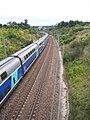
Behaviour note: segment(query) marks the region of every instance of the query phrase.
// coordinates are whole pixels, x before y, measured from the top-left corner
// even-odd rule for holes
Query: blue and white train
[[[48,34],[46,33],[44,33],[43,37],[26,47],[17,52],[9,57],[8,57],[5,59],[1,61],[0,62],[0,107],[2,104],[10,94],[23,76],[34,62],[36,59],[38,57],[45,47],[47,43],[48,38]]]

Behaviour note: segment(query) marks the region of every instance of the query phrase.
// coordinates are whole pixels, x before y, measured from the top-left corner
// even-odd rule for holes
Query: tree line
[[[14,21],[12,23],[11,21],[6,24],[2,25],[4,24],[0,24],[0,28],[4,27],[7,28],[18,28],[19,27],[25,29],[30,28],[30,24],[29,26],[28,21],[29,20],[25,19],[24,22],[18,23]]]
[[[76,20],[76,21],[71,20],[68,22],[60,21],[62,22],[58,23],[57,27],[61,27],[59,28],[66,27],[72,27],[78,25],[82,26],[86,25],[90,25],[90,22],[84,22]]]

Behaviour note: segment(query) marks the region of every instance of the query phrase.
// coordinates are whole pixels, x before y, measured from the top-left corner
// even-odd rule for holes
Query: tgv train
[[[5,59],[1,61],[0,62],[0,107],[2,104],[10,94],[19,82],[20,80],[30,67],[34,62],[36,59],[44,49],[47,43],[48,38],[48,34],[47,33],[43,33],[43,37],[26,47],[22,49],[14,54],[13,54],[9,57],[8,57]]]

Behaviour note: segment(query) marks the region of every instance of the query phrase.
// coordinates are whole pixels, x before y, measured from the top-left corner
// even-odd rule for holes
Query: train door
[[[11,79],[11,87],[12,89],[18,80],[18,71],[16,71],[12,74]]]

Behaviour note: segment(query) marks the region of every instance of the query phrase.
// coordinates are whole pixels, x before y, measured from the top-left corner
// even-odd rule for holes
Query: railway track
[[[25,101],[26,103],[26,100],[33,85],[35,81],[36,77],[38,74],[40,69],[47,54],[48,49],[50,49],[49,45],[47,45],[44,51],[41,55],[37,61],[33,66],[32,68],[31,66],[30,73],[27,74],[27,79],[25,75],[23,82],[22,80],[20,84],[8,100],[5,104],[0,111],[0,119],[10,119],[8,120],[12,119],[16,119],[16,116],[19,116],[15,114],[19,113],[24,103]],[[51,45],[51,40],[50,43]],[[27,90],[26,88],[27,85]],[[24,92],[21,92],[22,91]]]
[[[47,45],[42,54],[41,54],[33,65],[24,77],[23,79],[10,97],[4,105],[0,110],[0,120],[48,120],[55,120],[58,118],[58,114],[59,110],[58,111],[59,97],[60,97],[59,94],[60,89],[59,86],[59,74],[60,62],[57,45],[56,42],[53,37],[49,36],[49,40]]]
[[[46,78],[45,83],[43,88],[41,98],[40,96],[40,101],[38,105],[37,110],[35,111],[34,118],[32,119],[37,120],[57,120],[58,116],[58,112],[60,112],[60,110],[58,110],[59,96],[59,89],[60,91],[59,84],[59,77],[60,61],[57,47],[56,42],[52,36],[51,39],[53,39],[53,44],[51,45],[53,48],[52,54],[49,65],[50,65],[48,70],[46,71],[48,72]]]

